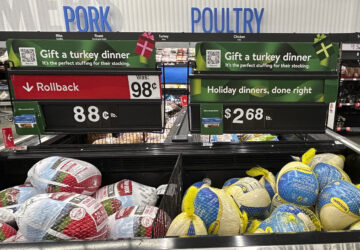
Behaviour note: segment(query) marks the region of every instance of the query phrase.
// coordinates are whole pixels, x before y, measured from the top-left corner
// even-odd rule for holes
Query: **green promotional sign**
[[[223,105],[221,104],[201,104],[200,107],[201,129],[201,134],[211,135],[222,134],[223,134]]]
[[[128,41],[108,40],[110,41],[92,40],[41,40],[19,39],[9,39],[6,44],[9,56],[9,60],[13,61],[16,67],[24,66],[39,67],[71,67],[118,68],[155,68],[156,61],[155,58],[154,43],[148,42],[142,44],[135,40]]]
[[[235,102],[324,102],[328,103],[336,100],[337,96],[337,85],[338,83],[336,79],[320,80],[276,80],[254,79],[249,80],[231,79],[200,79],[196,78],[191,80],[191,102],[218,102],[222,103]]]
[[[337,98],[338,88],[337,73],[338,65],[339,45],[328,41],[327,36],[319,34],[315,37],[313,42],[263,42],[246,43],[232,42],[201,42],[196,45],[196,69],[190,83],[191,108],[196,110],[200,104],[200,124],[193,121],[192,128],[196,131],[199,127],[201,134],[210,134],[244,132],[254,132],[259,133],[273,131],[279,132],[304,131],[314,132],[323,131],[326,117],[325,109],[326,103],[334,102]],[[311,117],[309,123],[305,124],[303,117]],[[191,120],[196,121],[195,116]],[[224,117],[218,115],[223,113]],[[224,108],[221,112],[220,107]]]
[[[138,123],[149,123],[148,118],[137,117],[124,119],[129,113],[133,114],[136,109],[146,109],[148,113],[154,114],[154,122],[149,126],[151,131],[162,128],[161,117],[161,97],[154,97],[159,102],[138,104],[131,101],[134,96],[140,99],[153,98],[154,88],[158,90],[158,96],[161,92],[157,86],[159,80],[158,76],[140,74],[140,76],[127,76],[125,71],[119,71],[119,75],[107,76],[107,68],[137,69],[138,72],[148,72],[144,69],[155,69],[156,65],[153,36],[148,33],[140,35],[138,40],[126,41],[113,40],[109,41],[91,40],[45,40],[11,39],[6,42],[9,59],[15,68],[21,66],[20,70],[10,70],[10,90],[14,99],[14,121],[17,133],[22,135],[29,134],[42,134],[50,132],[95,131],[124,130],[138,126],[144,128]],[[76,73],[77,69],[90,69],[103,69],[101,74],[97,73],[92,77]],[[34,73],[30,71],[20,71],[26,67],[38,67],[52,69],[49,73],[44,70]],[[74,70],[73,74],[62,75],[61,68],[68,68]],[[110,102],[106,101],[99,102],[98,100],[113,99],[119,100]],[[53,104],[52,99],[62,100]],[[151,81],[148,79],[155,79],[155,83]],[[106,75],[100,79],[99,75]],[[67,101],[73,99],[77,102]],[[92,99],[97,99],[96,103]],[[121,100],[127,100],[127,103]]]
[[[309,42],[291,42],[287,43],[265,42],[244,43],[226,42],[216,43],[218,42],[204,42],[196,44],[196,69],[200,71],[232,71],[263,72],[281,72],[324,71],[336,71],[339,51],[339,44],[328,42],[325,37],[319,36],[315,38],[313,43]]]

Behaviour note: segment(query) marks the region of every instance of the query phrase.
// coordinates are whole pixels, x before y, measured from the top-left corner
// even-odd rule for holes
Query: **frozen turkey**
[[[53,156],[41,160],[34,165],[28,172],[28,178],[33,186],[36,188],[39,193],[70,192],[91,195],[101,186],[101,173],[95,166],[87,162],[75,159],[57,156]]]
[[[28,184],[23,185],[16,186],[0,191],[0,222],[12,223],[15,219],[14,214],[20,206],[23,203],[30,198],[38,194],[36,190],[32,185]]]
[[[15,214],[17,224],[22,235],[29,241],[54,240],[90,240],[105,239],[108,232],[108,217],[105,210],[100,202],[89,196],[80,194],[60,192],[59,193],[43,194],[36,195],[25,202]]]
[[[170,225],[171,220],[167,213],[162,210],[156,207],[147,205],[140,206],[134,206],[126,207],[117,212],[109,217],[109,239],[117,239],[151,237],[164,237]]]
[[[95,197],[98,201],[102,203],[109,216],[120,210],[121,208],[131,206],[144,205],[148,205],[155,206],[158,198],[157,193],[157,189],[153,187],[148,186],[129,180],[125,179],[116,183],[103,187],[96,192]]]

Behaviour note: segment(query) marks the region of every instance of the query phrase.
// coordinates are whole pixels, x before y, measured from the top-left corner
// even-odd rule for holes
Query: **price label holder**
[[[326,117],[327,104],[323,103],[288,103],[285,105],[282,103],[227,103],[222,105],[222,109],[223,119],[222,118],[223,133],[236,133],[240,131],[244,133],[322,133]],[[193,103],[191,107],[191,117],[192,131],[196,133],[201,132],[201,122],[198,118],[200,115],[200,108],[202,104],[195,104]]]
[[[146,101],[101,101],[80,101],[76,100],[71,102],[39,102],[46,124],[46,132],[74,132],[79,133],[85,131],[90,131],[94,132],[99,131],[148,131],[161,130],[162,126],[162,120],[161,103],[152,100]],[[60,119],[58,114],[62,114]]]
[[[65,132],[70,133],[97,132],[149,131],[162,131],[164,118],[162,92],[162,86],[160,80],[161,71],[145,69],[133,70],[121,70],[107,69],[105,75],[103,70],[44,70],[25,68],[12,68],[8,70],[11,83],[11,89],[13,97],[16,101],[13,102],[15,116],[18,120],[16,124],[17,134],[40,134]],[[34,120],[23,122],[25,117],[32,116]]]
[[[196,68],[193,73],[188,75],[190,80],[190,101],[189,110],[190,130],[195,133],[208,134],[233,133],[324,133],[328,104],[337,99],[338,77],[337,66],[339,50],[339,44],[328,41],[325,35],[319,34],[314,38],[314,42],[288,43],[231,43],[201,42],[196,45]],[[218,114],[216,117],[204,116],[204,108]],[[203,128],[205,123],[209,123],[212,131]],[[207,109],[206,105],[214,105],[213,109]],[[221,112],[214,112],[221,108]],[[217,116],[221,113],[221,119]]]
[[[342,60],[360,60],[360,43],[343,43],[342,46],[342,54],[341,56]]]

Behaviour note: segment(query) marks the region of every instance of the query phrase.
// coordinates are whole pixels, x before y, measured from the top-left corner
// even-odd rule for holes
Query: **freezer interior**
[[[210,179],[213,187],[221,188],[225,181],[231,178],[247,176],[245,171],[255,166],[261,166],[276,174],[285,164],[293,160],[290,156],[300,156],[311,147],[316,148],[318,153],[334,153],[343,155],[346,159],[344,170],[350,177],[352,182],[357,185],[360,181],[360,172],[358,167],[360,163],[360,155],[337,140],[314,140],[291,142],[279,142],[251,143],[239,145],[223,144],[215,144],[209,148],[195,144],[177,144],[164,147],[160,145],[150,145],[143,147],[124,145],[124,147],[107,145],[100,148],[89,147],[76,150],[72,147],[53,147],[45,146],[31,148],[28,153],[12,152],[1,153],[1,189],[21,184],[25,181],[29,168],[38,161],[48,156],[57,155],[71,157],[89,162],[98,167],[102,174],[102,186],[116,182],[123,179],[129,179],[147,185],[156,187],[162,184],[169,184],[165,193],[158,201],[157,205],[169,214],[172,220],[181,210],[181,200],[186,189],[192,184],[206,178]],[[62,242],[10,243],[0,245],[6,248],[40,246],[48,247],[53,246],[76,247],[74,246],[93,247],[99,249],[126,248],[130,246],[138,248],[164,249],[179,248],[196,248],[217,247],[222,248],[252,246],[264,246],[274,247],[275,245],[328,244],[332,243],[356,246],[360,238],[356,232],[345,231],[343,232],[313,232],[290,234],[248,234],[236,236],[213,236],[184,238],[170,237],[151,239],[131,239],[114,241]]]

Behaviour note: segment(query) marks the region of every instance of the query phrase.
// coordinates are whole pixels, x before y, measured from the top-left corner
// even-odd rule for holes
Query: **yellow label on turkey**
[[[296,219],[293,215],[289,215],[291,216],[288,216],[288,221],[291,222],[296,221]]]
[[[273,233],[273,232],[272,228],[268,226],[267,228],[266,226],[265,232],[268,233]]]
[[[242,228],[244,232],[245,231],[248,223],[248,217],[246,212],[245,211],[241,212],[238,208],[240,216],[243,222]]]
[[[217,234],[218,230],[219,230],[220,224],[219,220],[217,220],[212,223],[211,224],[208,229],[208,234]]]
[[[269,174],[269,171],[260,167],[255,167],[251,169],[246,171],[246,174],[250,176],[254,176],[252,177],[256,176],[263,175],[265,176]]]
[[[300,172],[302,172],[308,174],[310,174],[314,173],[310,170],[309,169],[297,166],[298,167],[295,167],[296,170]]]
[[[316,151],[314,148],[312,148],[310,149],[302,155],[302,161],[303,163],[308,165],[313,158],[314,158]]]
[[[350,212],[349,211],[349,208],[345,202],[341,199],[337,197],[332,197],[330,200],[332,204],[340,210],[346,213]]]

